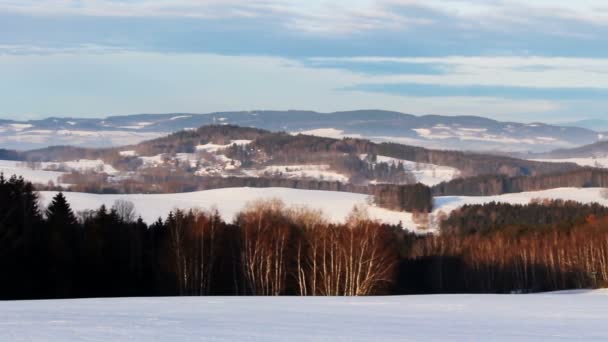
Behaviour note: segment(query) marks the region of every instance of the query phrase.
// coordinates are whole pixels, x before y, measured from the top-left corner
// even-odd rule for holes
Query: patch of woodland
[[[547,190],[557,188],[573,187],[580,188],[601,187],[603,188],[608,187],[608,169],[593,168],[587,167],[571,171],[531,176],[508,177],[504,175],[496,175],[496,174],[465,178],[461,178],[439,184],[433,187],[433,192],[435,196],[489,196],[510,193],[514,193]]]

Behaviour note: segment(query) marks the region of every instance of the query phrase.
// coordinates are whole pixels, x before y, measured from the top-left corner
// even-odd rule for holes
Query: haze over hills
[[[0,144],[3,148],[24,150],[55,145],[69,145],[89,147],[106,147],[133,144],[180,130],[191,129],[210,124],[229,124],[296,133],[301,132],[308,134],[338,138],[347,136],[367,138],[376,141],[391,141],[433,148],[487,151],[519,151],[546,152],[554,149],[575,147],[602,141],[606,134],[585,128],[556,126],[540,123],[530,124],[498,121],[477,116],[452,116],[430,115],[419,116],[389,111],[367,110],[327,113],[291,110],[287,111],[263,111],[221,112],[205,114],[143,114],[107,117],[102,119],[66,118],[57,117],[39,120],[21,121],[0,120]]]
[[[564,159],[571,158],[602,158],[608,156],[608,141],[600,141],[595,143],[578,147],[573,148],[561,149],[557,149],[546,153],[536,154],[539,156],[546,158]]]
[[[573,122],[561,123],[561,125],[565,126],[569,126],[585,128],[589,129],[594,130],[608,131],[608,120],[596,119],[586,119],[584,120],[575,121]]]

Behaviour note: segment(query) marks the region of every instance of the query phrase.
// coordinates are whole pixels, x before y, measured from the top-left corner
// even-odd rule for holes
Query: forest
[[[264,295],[341,296],[431,293],[511,293],[608,286],[608,209],[595,205],[585,205],[572,202],[538,202],[525,206],[492,203],[484,206],[465,207],[446,218],[438,234],[418,235],[404,231],[400,226],[385,225],[369,219],[360,211],[354,210],[344,223],[331,223],[317,212],[303,208],[288,208],[279,201],[258,202],[244,208],[233,222],[226,222],[214,211],[178,211],[149,224],[139,219],[132,203],[120,201],[111,206],[85,212],[73,212],[63,193],[56,195],[48,208],[40,208],[32,184],[20,178],[0,176],[0,266],[3,271],[3,280],[0,284],[0,299],[130,296],[225,295]]]
[[[435,196],[448,196],[452,195],[469,196],[489,196],[510,193],[515,193],[531,191],[539,191],[557,188],[572,187],[578,188],[599,187],[608,187],[608,170],[596,168],[582,168],[573,171],[527,176],[510,177],[503,175],[487,175],[457,179],[439,184],[433,187],[433,192]]]

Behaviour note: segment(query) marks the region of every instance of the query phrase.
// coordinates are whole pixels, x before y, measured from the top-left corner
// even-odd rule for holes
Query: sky
[[[302,109],[326,112],[357,109],[385,109],[414,114],[479,115],[500,120],[564,122],[608,116],[608,1],[599,0],[277,0],[0,0],[0,119],[34,119],[55,116],[92,117],[141,113],[204,113],[218,111],[269,109]]]

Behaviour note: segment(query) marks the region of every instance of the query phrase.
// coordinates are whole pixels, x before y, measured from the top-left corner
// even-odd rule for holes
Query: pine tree
[[[53,199],[46,211],[47,220],[50,226],[59,228],[60,229],[64,228],[73,227],[78,224],[76,217],[73,212],[63,193],[59,192]]]
[[[48,246],[48,274],[49,296],[56,298],[69,297],[74,295],[75,270],[77,257],[76,250],[77,238],[76,234],[77,230],[78,222],[67,200],[63,194],[59,193],[53,199],[46,211],[47,222]]]

